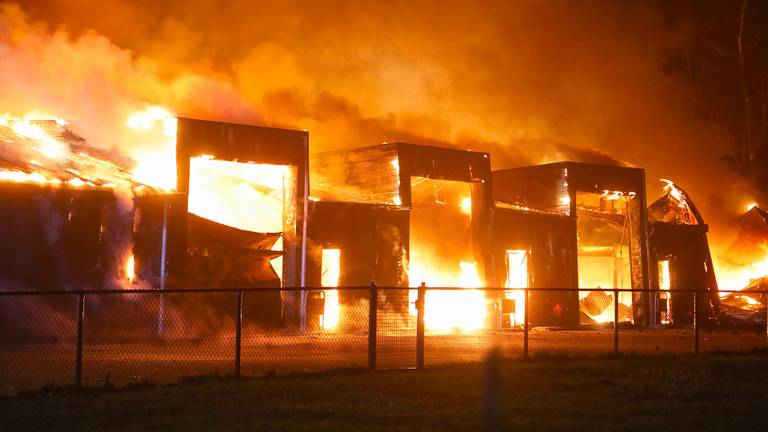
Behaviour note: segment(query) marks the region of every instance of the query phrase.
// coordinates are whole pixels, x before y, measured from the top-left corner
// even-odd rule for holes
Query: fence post
[[[78,294],[77,322],[76,339],[76,354],[75,377],[75,386],[79,388],[82,383],[82,365],[83,343],[83,329],[84,307],[84,301],[85,295],[82,292]]]
[[[527,286],[524,290],[524,329],[523,352],[523,358],[528,360],[529,354],[529,289]]]
[[[368,339],[368,367],[369,371],[376,371],[377,351],[377,329],[378,291],[375,282],[371,282],[371,286],[369,296],[369,316]]]
[[[619,353],[619,301],[618,297],[620,293],[616,287],[614,290],[614,353]]]
[[[235,378],[240,378],[241,374],[241,350],[242,328],[242,304],[243,292],[240,290],[237,291],[236,308],[236,324],[235,347],[235,372],[234,374]]]
[[[697,295],[697,290],[693,290],[693,317],[694,339],[694,353],[698,355],[700,351],[699,330],[699,314],[697,302],[698,302]]]
[[[418,294],[416,306],[417,310],[416,357],[416,370],[424,370],[424,345],[425,323],[424,317],[425,313],[425,303],[426,287],[425,283],[421,283],[418,289]]]

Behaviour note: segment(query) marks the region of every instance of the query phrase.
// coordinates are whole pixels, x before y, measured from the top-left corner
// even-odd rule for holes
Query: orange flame
[[[482,329],[485,325],[488,312],[488,305],[484,291],[479,290],[427,290],[424,305],[424,319],[426,328],[433,332],[443,332],[452,331],[467,332]],[[414,284],[422,281],[428,286],[473,288],[482,287],[483,283],[478,273],[476,263],[461,262],[458,279],[453,278],[450,271],[440,272],[430,272],[430,278],[419,277],[425,274],[422,268],[411,266],[410,277]],[[411,302],[410,313],[414,317],[417,313],[415,303],[417,296],[417,290],[411,290],[409,294]]]
[[[338,287],[340,280],[340,269],[341,253],[340,249],[322,249],[322,268],[321,285],[324,287]],[[336,328],[339,324],[340,310],[338,290],[324,290],[325,297],[323,315],[321,323],[323,330],[329,330]]]
[[[127,281],[132,284],[135,279],[135,259],[133,254],[130,254],[127,259],[125,265],[125,273]]]
[[[721,292],[721,296],[729,295],[729,291],[736,291],[744,289],[754,281],[763,278],[768,277],[768,245],[763,245],[763,257],[747,264],[739,266],[729,264],[719,261],[715,263],[719,289],[727,292]]]
[[[170,191],[176,189],[176,146],[177,118],[167,110],[156,106],[152,106],[143,110],[132,113],[126,121],[126,125],[135,132],[141,141],[141,145],[132,150],[131,158],[137,162],[132,172],[134,180],[161,189]]]

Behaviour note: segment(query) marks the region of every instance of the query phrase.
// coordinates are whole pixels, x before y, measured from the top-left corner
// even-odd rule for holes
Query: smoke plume
[[[692,36],[685,26],[670,24],[652,2],[558,1],[395,1],[217,2],[210,0],[166,1],[104,0],[36,1],[3,5],[0,11],[0,110],[20,114],[36,109],[68,119],[76,132],[100,146],[121,151],[135,145],[124,124],[128,113],[148,104],[165,106],[179,115],[309,129],[312,152],[397,140],[491,151],[494,169],[568,159],[645,167],[650,197],[660,194],[659,177],[671,178],[691,193],[718,237],[727,238],[726,224],[753,198],[724,162],[733,138],[717,124],[696,118],[692,88],[667,71],[669,59],[686,48]]]

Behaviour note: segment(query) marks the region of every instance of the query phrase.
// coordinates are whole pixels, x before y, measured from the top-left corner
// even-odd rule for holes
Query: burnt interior
[[[570,260],[561,280],[562,288],[577,287],[591,291],[581,291],[578,299],[568,299],[568,304],[562,305],[563,299],[548,301],[559,306],[556,310],[567,310],[570,324],[578,323],[587,324],[612,320],[614,307],[612,288],[629,288],[646,290],[650,288],[646,211],[645,178],[643,170],[635,168],[568,162],[550,164],[494,171],[494,199],[503,206],[530,214],[533,221],[538,213],[570,218],[572,222],[567,236],[572,241],[560,243],[559,247],[567,248],[576,259]],[[650,304],[647,297],[638,293],[619,293],[619,320],[637,323],[647,322]],[[554,297],[562,296],[553,292]]]
[[[318,322],[316,316],[325,314],[326,301],[331,302],[319,288],[346,287],[367,287],[373,282],[385,287],[407,287],[406,253],[408,238],[408,211],[400,207],[372,204],[326,201],[311,201],[309,209],[307,264],[307,276],[308,286],[315,288],[309,295],[308,316],[308,323]],[[365,289],[339,290],[336,294],[340,307],[352,307],[369,299],[369,290]],[[382,299],[398,310],[407,310],[408,295],[406,291],[389,290],[382,293]]]
[[[175,228],[184,234],[177,236],[186,251],[185,264],[174,268],[185,272],[178,277],[187,284],[217,287],[294,287],[304,285],[304,234],[306,229],[304,212],[308,189],[308,136],[307,132],[191,119],[178,118],[177,152],[178,190],[185,198],[177,210],[184,215],[184,224]],[[282,195],[282,232],[250,232],[189,213],[190,207],[193,159],[245,163],[247,168],[260,168],[267,165],[285,167]],[[297,324],[301,321],[301,299],[297,292],[290,291],[282,292],[273,289],[251,294],[244,301],[244,315],[265,326],[274,326],[282,323]],[[273,216],[254,206],[245,217],[255,219]],[[278,252],[274,245],[281,243]],[[279,259],[279,265],[275,265],[275,259]]]
[[[566,326],[579,322],[578,297],[575,292],[562,289],[577,287],[573,284],[577,277],[573,274],[576,259],[574,239],[572,234],[575,229],[575,221],[568,216],[541,212],[524,211],[505,207],[498,203],[494,213],[494,261],[497,281],[506,281],[504,287],[511,288],[561,289],[552,292],[534,291],[529,292],[529,319],[533,325]],[[517,251],[526,254],[525,286],[518,286],[507,278],[510,256],[508,251]],[[519,303],[522,299],[518,298],[514,302]],[[516,321],[520,321],[520,317],[516,317]]]
[[[486,284],[493,285],[490,255],[490,216],[492,205],[491,197],[490,158],[486,153],[404,143],[389,143],[380,145],[313,155],[312,162],[313,175],[312,194],[322,201],[340,201],[373,204],[393,205],[409,211],[409,239],[405,244],[408,255],[413,247],[412,240],[415,235],[439,236],[446,233],[427,233],[431,229],[444,227],[447,219],[454,219],[461,203],[455,199],[458,195],[451,193],[451,189],[465,187],[462,198],[469,198],[468,217],[461,219],[468,221],[469,235],[462,238],[443,237],[442,241],[456,241],[471,249],[471,255],[464,257],[477,263],[481,276]],[[449,223],[447,229],[455,228],[457,224]],[[421,281],[409,281],[411,286]],[[421,225],[418,231],[414,223]]]

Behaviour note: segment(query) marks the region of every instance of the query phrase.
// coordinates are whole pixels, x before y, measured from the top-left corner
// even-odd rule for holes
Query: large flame
[[[762,244],[763,257],[742,265],[730,264],[721,260],[715,261],[716,275],[721,296],[726,296],[732,291],[742,290],[756,280],[768,277],[768,244]]]
[[[66,145],[47,134],[42,128],[32,123],[28,120],[20,120],[11,123],[11,128],[17,135],[29,138],[33,140],[38,144],[35,149],[43,155],[51,159],[59,159],[64,157],[69,150]]]
[[[45,184],[43,183],[59,184],[64,183],[60,180],[56,179],[50,179],[37,172],[28,173],[16,170],[0,170],[0,181],[6,181],[28,183],[38,183]]]
[[[471,183],[419,177],[412,177],[411,182],[413,207],[411,212],[410,245],[408,277],[412,288],[424,283],[427,287],[436,288],[427,290],[424,305],[424,319],[426,328],[431,332],[472,331],[483,328],[486,324],[489,304],[484,291],[473,289],[485,286],[473,257],[471,236],[472,214]],[[418,290],[410,290],[411,303],[410,312],[414,316],[417,312],[415,305]],[[457,288],[468,288],[460,290],[441,290],[440,287]]]
[[[283,228],[285,183],[289,168],[281,165],[231,162],[214,159],[208,155],[190,158],[189,212],[214,221],[240,229],[256,232],[282,232]]]
[[[4,141],[12,154],[4,154],[6,160],[13,162],[18,167],[0,167],[0,180],[18,182],[74,186],[106,187],[110,188],[118,186],[136,191],[150,185],[153,189],[172,190],[176,187],[176,164],[175,157],[176,135],[176,119],[168,110],[154,106],[130,113],[125,123],[132,132],[131,141],[136,144],[124,152],[108,143],[98,143],[86,142],[67,130],[69,123],[61,118],[36,111],[17,117],[7,114],[0,116],[0,127],[5,128]],[[43,125],[55,123],[54,127]]]
[[[198,117],[222,117],[243,122],[261,118],[267,123],[312,129],[312,148],[339,148],[374,139],[403,140],[417,137],[427,142],[454,143],[461,147],[490,146],[504,154],[508,164],[536,163],[563,159],[611,157],[649,168],[649,175],[673,172],[698,181],[700,191],[725,192],[724,144],[721,124],[688,115],[701,102],[689,96],[708,92],[669,92],[669,79],[675,84],[686,74],[672,74],[657,65],[669,63],[667,47],[698,42],[685,36],[686,26],[667,26],[661,2],[646,2],[640,7],[607,7],[599,2],[499,2],[491,13],[471,2],[436,11],[426,2],[396,21],[376,19],[388,9],[384,3],[351,2],[343,14],[328,13],[318,20],[317,12],[294,2],[283,2],[268,13],[233,13],[230,7],[211,8],[203,13],[184,13],[158,24],[158,11],[139,2],[119,2],[121,7],[110,7],[112,20],[89,19],[80,2],[62,2],[58,7],[28,7],[25,1],[0,7],[4,109],[23,111],[30,106],[51,107],[100,137],[110,135],[127,121],[131,129],[143,133],[157,130],[160,136],[170,138],[167,113],[151,107],[134,121],[122,115],[144,100],[176,107]],[[172,145],[152,146],[126,139],[125,151],[138,164],[132,170],[137,180],[166,190],[175,187],[175,162]],[[221,30],[221,22],[227,22],[226,37],[200,37]],[[284,31],[281,16],[296,17],[290,31]],[[348,25],[359,38],[338,38]],[[506,54],[510,46],[520,47],[513,59]],[[430,37],[444,28],[453,29],[442,37]],[[14,174],[22,180],[51,178]],[[468,61],[477,73],[466,75]],[[567,206],[570,198],[563,195],[559,204]],[[580,56],[563,56],[562,52],[581,52]],[[696,163],[680,163],[695,154]],[[164,2],[155,2],[158,9],[168,9]],[[44,149],[55,156],[56,146]],[[113,22],[132,22],[128,27]]]
[[[424,307],[424,320],[427,330],[435,332],[460,331],[464,332],[478,330],[484,328],[488,312],[488,305],[484,291],[475,289],[451,290],[430,289],[426,291]],[[419,280],[429,287],[447,287],[478,288],[484,285],[478,273],[476,263],[461,262],[457,273],[454,269],[441,270],[436,268],[424,267],[412,261],[409,276],[413,284],[419,284]],[[411,303],[410,312],[414,317],[417,313],[415,304],[418,294],[418,290],[410,290],[410,297]]]
[[[727,296],[733,291],[743,290],[758,280],[768,278],[768,239],[764,230],[759,229],[752,231],[755,227],[753,227],[741,232],[728,251],[712,258],[721,297]],[[756,202],[750,202],[745,207],[746,212],[743,216],[762,214],[763,211]],[[756,218],[761,223],[765,223],[762,218]]]
[[[177,118],[167,110],[156,106],[151,106],[145,109],[131,113],[126,122],[127,126],[136,132],[136,137],[140,142],[131,151],[130,157],[137,163],[132,171],[134,180],[160,189],[171,190],[176,189],[176,144]]]
[[[131,113],[126,120],[128,127],[135,132],[136,147],[128,153],[123,153],[109,143],[95,143],[87,141],[70,130],[68,121],[35,110],[19,117],[6,114],[0,116],[0,147],[2,151],[2,164],[0,168],[0,181],[37,184],[52,187],[85,188],[103,188],[112,189],[121,196],[128,196],[148,190],[175,189],[176,175],[175,150],[176,118],[166,110],[158,107],[151,107]],[[129,285],[136,282],[136,271],[131,242],[118,246],[125,249],[116,252],[123,263],[113,276],[122,285]]]

